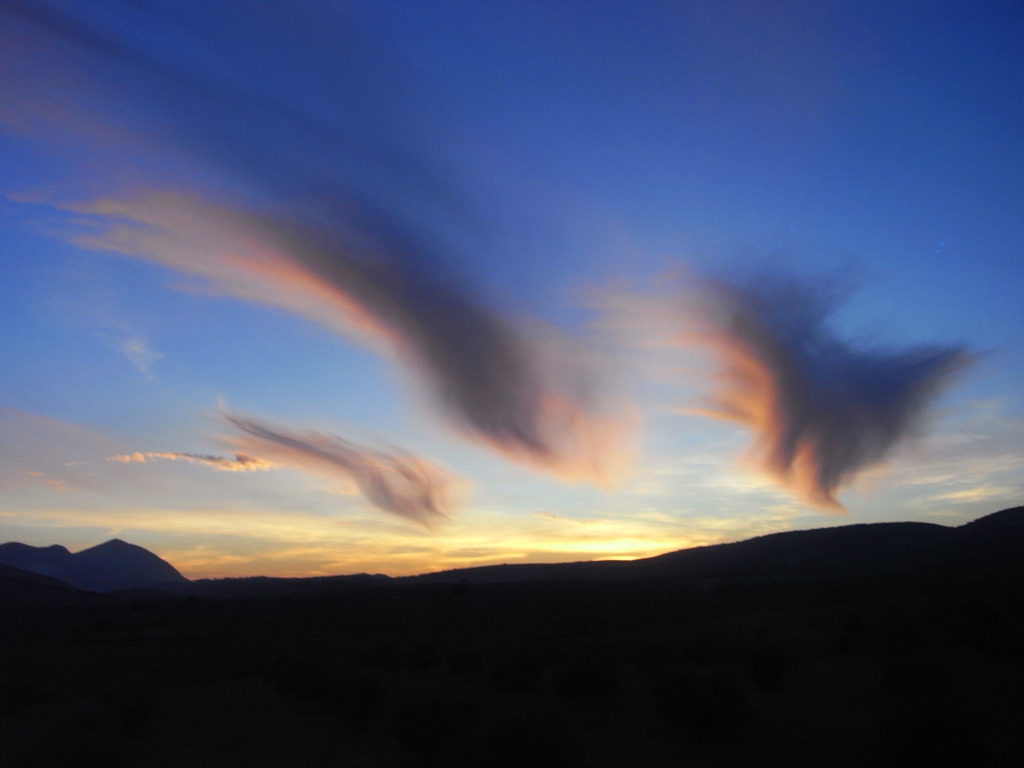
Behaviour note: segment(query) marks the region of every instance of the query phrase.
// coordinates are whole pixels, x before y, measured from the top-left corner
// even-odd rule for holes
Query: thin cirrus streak
[[[145,463],[156,460],[184,461],[190,463],[204,465],[219,471],[238,472],[259,471],[272,469],[280,466],[268,460],[242,453],[236,453],[233,457],[177,452],[136,452],[128,454],[121,454],[109,457],[108,461],[120,463]]]
[[[403,452],[374,450],[335,436],[329,436],[313,430],[297,432],[287,430],[251,417],[243,417],[222,412],[225,421],[239,433],[227,439],[236,447],[297,469],[334,477],[340,476],[354,483],[369,502],[378,508],[430,528],[447,519],[459,481],[451,474],[437,465]]]
[[[706,280],[690,302],[699,314],[697,340],[710,347],[720,366],[719,386],[705,415],[733,420],[748,427],[753,434],[752,458],[764,470],[811,505],[845,511],[835,497],[839,488],[862,470],[880,462],[896,445],[920,429],[929,405],[954,374],[971,363],[971,355],[961,346],[928,346],[898,349],[865,349],[835,336],[826,325],[838,299],[830,286],[784,276],[746,281]]]
[[[16,2],[9,6],[13,40],[47,66],[22,88],[15,77],[5,86],[15,107],[33,118],[27,123],[0,112],[6,122],[52,141],[79,142],[97,180],[110,172],[94,158],[111,155],[110,167],[129,167],[136,192],[127,198],[118,179],[105,178],[119,193],[62,208],[81,215],[76,244],[146,259],[209,281],[215,290],[284,309],[371,344],[410,370],[461,432],[520,463],[565,479],[612,484],[628,465],[632,415],[605,390],[593,359],[551,329],[536,334],[504,314],[454,266],[460,250],[450,243],[474,238],[479,222],[455,196],[450,177],[433,168],[446,156],[434,144],[415,107],[417,86],[387,61],[388,57],[331,14],[321,18],[315,9],[285,12],[270,6],[249,14],[247,4],[226,4],[243,33],[219,36],[191,18],[189,8],[167,7],[158,17],[135,4],[123,10],[144,32],[130,36],[88,9]],[[233,198],[249,200],[248,206],[221,203],[211,191],[147,192],[147,172],[182,157],[231,181]],[[285,46],[319,100],[313,108],[254,72],[265,64],[241,38],[270,47]],[[153,52],[139,41],[167,23],[177,24],[198,45],[221,56],[225,67],[215,78],[198,75],[194,60],[180,49]],[[62,97],[51,107],[39,110],[35,94],[51,90]],[[74,88],[46,88],[46,78],[71,78]],[[149,179],[150,190],[168,186]]]

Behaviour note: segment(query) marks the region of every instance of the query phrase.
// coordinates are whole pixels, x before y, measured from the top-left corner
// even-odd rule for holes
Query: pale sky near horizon
[[[0,11],[0,541],[83,549],[116,536],[158,553],[189,577],[420,572],[484,564],[640,557],[778,531],[867,522],[915,520],[957,525],[1024,499],[1024,266],[1024,11],[1017,2],[583,2],[204,2],[15,0]]]

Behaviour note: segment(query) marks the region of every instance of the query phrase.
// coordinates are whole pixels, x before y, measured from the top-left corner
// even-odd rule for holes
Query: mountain
[[[0,564],[32,573],[57,579],[75,588],[99,592],[107,592],[129,589],[163,588],[183,585],[189,582],[173,566],[144,548],[116,539],[76,553],[72,553],[62,546],[35,547],[15,542],[0,545]]]

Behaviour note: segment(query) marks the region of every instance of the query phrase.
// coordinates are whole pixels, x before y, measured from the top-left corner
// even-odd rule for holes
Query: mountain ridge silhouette
[[[128,589],[173,588],[187,584],[188,580],[169,563],[145,548],[116,538],[73,554],[63,545],[35,547],[17,542],[0,543],[0,564],[63,582],[71,588],[96,592],[111,592]]]
[[[744,581],[798,581],[893,575],[900,573],[1019,566],[1024,562],[1024,506],[1007,508],[954,527],[922,522],[858,523],[844,526],[777,532],[738,541],[677,550],[633,561],[605,560],[552,563],[501,564],[454,569],[401,577],[362,574],[290,578],[260,576],[189,581],[167,562],[143,548],[116,538],[74,554],[61,545],[34,547],[16,542],[0,544],[0,565],[54,580],[46,584],[99,592],[163,589],[173,593],[236,595],[283,594],[311,589],[357,588],[385,584],[503,584],[550,581],[643,581],[680,580],[710,583]],[[9,572],[0,571],[5,583],[12,581]]]

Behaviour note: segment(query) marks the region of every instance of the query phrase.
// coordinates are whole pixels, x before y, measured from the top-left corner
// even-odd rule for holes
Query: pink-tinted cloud
[[[128,454],[122,454],[109,457],[108,461],[123,463],[144,463],[155,460],[161,460],[182,461],[207,466],[219,471],[241,472],[267,470],[279,466],[273,462],[243,453],[237,453],[232,457],[175,452],[135,452]]]
[[[840,299],[834,285],[797,280],[781,272],[740,281],[706,280],[689,299],[700,329],[695,338],[710,346],[719,364],[719,384],[707,414],[739,422],[753,432],[752,457],[760,467],[807,502],[820,507],[843,510],[835,495],[840,486],[882,459],[900,442],[921,428],[929,405],[954,374],[970,363],[970,355],[960,346],[931,346],[908,348],[870,348],[836,337],[827,324]]]
[[[368,501],[378,508],[430,528],[439,522],[447,519],[459,481],[451,474],[437,465],[403,452],[371,449],[335,436],[329,436],[313,430],[297,432],[270,425],[253,417],[242,417],[223,412],[224,420],[240,433],[227,439],[236,447],[291,467],[353,482]]]
[[[550,329],[535,333],[496,307],[516,305],[515,297],[496,297],[481,290],[458,265],[474,257],[465,244],[476,241],[480,218],[457,190],[458,175],[447,170],[423,110],[416,110],[418,88],[390,57],[352,28],[345,15],[313,7],[253,10],[245,3],[223,10],[237,28],[218,36],[205,25],[223,22],[179,6],[158,14],[134,3],[120,6],[125,22],[112,25],[110,15],[75,6],[14,2],[4,8],[11,32],[0,31],[0,48],[8,37],[33,63],[26,76],[4,86],[13,101],[0,120],[53,144],[76,144],[94,186],[116,192],[68,208],[81,216],[75,243],[157,262],[182,273],[204,277],[216,291],[288,310],[369,344],[409,370],[462,433],[527,466],[565,478],[609,483],[620,473],[628,451],[630,416],[606,392],[592,362],[574,345]],[[307,80],[302,90],[320,96],[312,105],[266,79],[260,46],[285,48]],[[148,33],[165,36],[171,27],[196,46],[154,51],[143,43]],[[226,178],[234,203],[210,189],[181,191],[184,184]],[[210,55],[223,64],[214,75],[200,76]],[[39,93],[64,94],[50,107],[39,103]],[[182,167],[200,170],[168,183]],[[16,73],[18,61],[7,56],[3,61]]]
[[[468,435],[481,440],[507,457],[567,479],[611,483],[628,463],[631,423],[628,413],[603,393],[599,375],[584,350],[552,328],[537,334],[485,307],[482,299],[457,276],[436,267],[433,259],[421,255],[417,245],[397,241],[392,233],[362,221],[314,228],[286,218],[246,211],[185,195],[162,194],[126,201],[104,200],[70,207],[92,231],[74,237],[77,244],[147,259],[184,273],[205,277],[214,288],[239,297],[284,309],[369,344],[414,372],[447,414]]]

